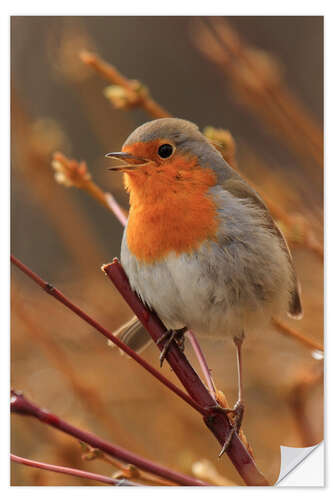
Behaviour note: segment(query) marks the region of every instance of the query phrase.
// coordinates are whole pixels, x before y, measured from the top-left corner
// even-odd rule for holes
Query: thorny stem
[[[89,432],[80,429],[72,425],[53,414],[29,401],[20,393],[12,391],[11,402],[11,411],[22,415],[35,417],[42,422],[63,432],[70,435],[91,446],[99,449],[106,453],[119,459],[124,462],[133,464],[143,470],[185,486],[203,486],[208,484],[185,475],[171,470],[161,465],[157,464],[118,446],[110,443]]]
[[[82,478],[96,481],[104,483],[115,486],[141,486],[140,484],[129,481],[125,479],[115,479],[102,475],[82,470],[60,466],[55,465],[32,460],[25,458],[12,454],[10,454],[11,461],[15,462],[32,467],[50,471],[63,474]]]
[[[68,299],[57,289],[45,281],[15,257],[11,255],[11,262],[22,271],[30,278],[38,284],[42,289],[64,305],[92,326],[115,344],[123,351],[136,361],[144,368],[163,384],[180,397],[196,410],[202,414],[205,414],[205,410],[185,393],[165,377],[138,354],[130,348],[101,325]]]
[[[194,401],[208,412],[204,416],[204,421],[207,426],[212,432],[222,446],[230,433],[231,427],[230,421],[223,411],[220,411],[216,402],[198,376],[176,343],[172,341],[166,355],[166,359],[174,372]],[[128,279],[118,260],[114,259],[113,263],[103,266],[103,270],[111,280],[153,339],[155,343],[162,337],[166,330],[164,326],[156,315],[152,312],[146,309],[135,293],[131,289]],[[227,453],[230,459],[247,485],[268,485],[268,482],[258,469],[252,457],[240,439],[237,433],[234,433],[229,447]],[[163,342],[158,344],[159,350],[163,350]]]

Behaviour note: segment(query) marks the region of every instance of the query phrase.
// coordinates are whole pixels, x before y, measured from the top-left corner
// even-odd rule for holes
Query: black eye
[[[173,146],[169,144],[164,144],[160,146],[158,150],[158,155],[162,158],[167,158],[171,156],[173,152]]]

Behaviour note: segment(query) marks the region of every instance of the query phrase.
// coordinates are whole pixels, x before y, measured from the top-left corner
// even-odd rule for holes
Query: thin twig
[[[171,115],[163,108],[150,96],[147,88],[135,80],[129,80],[123,75],[112,65],[104,61],[96,54],[86,51],[80,52],[80,57],[83,62],[91,67],[96,71],[104,78],[117,86],[114,92],[108,95],[116,107],[123,107],[127,108],[140,106],[155,118],[159,118],[170,117]],[[123,89],[121,94],[118,89]]]
[[[79,162],[73,159],[69,159],[63,154],[59,152],[54,152],[51,164],[55,172],[55,180],[66,187],[75,187],[85,191],[107,209],[110,209],[122,224],[126,224],[126,215],[125,210],[117,203],[115,207],[113,195],[105,192],[94,182],[85,162]]]
[[[127,222],[127,217],[122,209],[114,197],[111,193],[105,193],[105,197],[108,205],[108,207],[113,213],[121,224],[125,226]]]
[[[163,466],[150,461],[125,449],[104,440],[93,434],[78,428],[61,419],[61,418],[37,406],[33,403],[29,401],[20,393],[12,391],[11,404],[11,411],[22,415],[35,417],[42,422],[61,431],[74,437],[87,444],[121,460],[124,462],[136,465],[143,470],[157,475],[175,482],[180,485],[193,486],[203,486],[205,483],[180,473],[171,470]]]
[[[25,458],[12,454],[10,454],[11,461],[15,462],[32,467],[63,474],[81,478],[86,479],[92,480],[104,483],[115,486],[140,486],[142,485],[123,479],[116,479],[105,476],[100,474],[92,473],[87,471],[55,465],[32,460]]]
[[[215,399],[215,387],[211,376],[211,372],[209,368],[206,360],[199,343],[196,338],[196,337],[190,329],[187,334],[193,349],[198,360],[202,371],[204,376],[209,390],[212,397]]]
[[[273,323],[278,330],[278,331],[287,336],[295,339],[302,344],[308,348],[314,351],[318,351],[322,353],[324,352],[324,348],[321,344],[306,337],[304,335],[283,322],[279,319],[275,318],[271,318]]]

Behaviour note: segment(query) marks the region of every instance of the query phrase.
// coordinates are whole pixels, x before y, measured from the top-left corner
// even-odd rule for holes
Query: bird
[[[234,425],[228,440],[230,444],[232,432],[239,432],[245,409],[241,350],[244,338],[253,332],[264,332],[266,326],[273,316],[285,314],[298,319],[302,317],[300,288],[293,261],[287,242],[260,196],[224,159],[222,154],[200,131],[196,124],[180,118],[160,118],[143,124],[134,130],[125,141],[120,152],[107,153],[106,157],[121,160],[121,164],[113,166],[110,170],[123,172],[125,189],[129,192],[129,215],[122,239],[120,259],[131,286],[147,307],[154,311],[165,325],[167,332],[160,341],[164,343],[160,358],[162,364],[171,342],[176,340],[181,346],[186,330],[192,330],[200,337],[232,340],[236,347],[238,375],[238,400],[232,409]],[[122,341],[137,351],[144,349],[151,339],[135,317],[117,331]]]

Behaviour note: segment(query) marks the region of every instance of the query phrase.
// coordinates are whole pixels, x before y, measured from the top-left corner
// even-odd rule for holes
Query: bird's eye
[[[169,157],[172,155],[173,151],[174,150],[172,145],[168,144],[163,144],[159,147],[158,151],[158,155],[162,158],[164,159]]]

